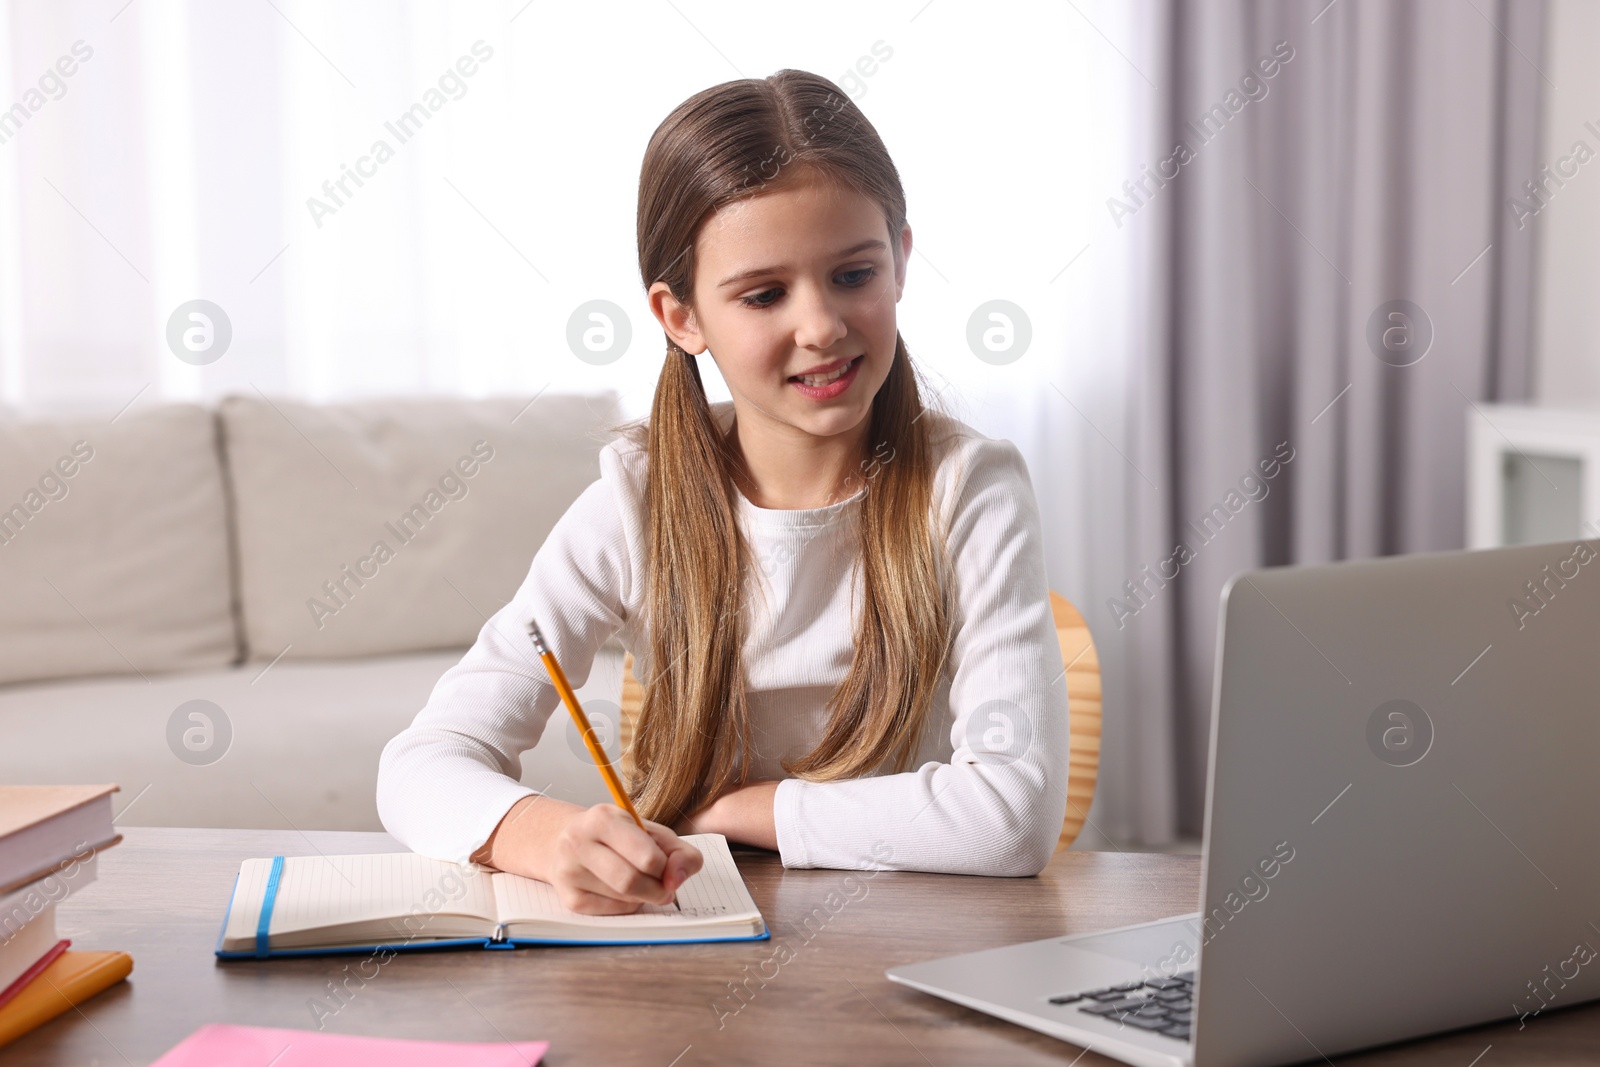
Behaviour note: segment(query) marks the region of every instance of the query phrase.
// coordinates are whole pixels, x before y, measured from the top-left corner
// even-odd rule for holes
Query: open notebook
[[[241,865],[215,954],[225,958],[368,951],[377,947],[397,950],[457,945],[510,948],[525,944],[624,944],[767,939],[769,932],[734,863],[725,838],[717,833],[685,836],[704,855],[704,866],[676,891],[677,905],[643,905],[634,913],[615,916],[580,915],[564,907],[550,884],[513,874],[406,853],[334,856],[297,856],[247,860]]]

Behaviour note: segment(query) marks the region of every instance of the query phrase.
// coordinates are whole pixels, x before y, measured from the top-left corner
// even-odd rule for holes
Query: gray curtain
[[[1544,4],[1506,0],[1315,0],[1302,4],[1162,0],[1151,7],[1159,68],[1148,71],[1162,110],[1150,158],[1165,161],[1181,142],[1191,151],[1130,192],[1128,202],[1149,229],[1153,322],[1131,399],[1132,457],[1150,482],[1127,502],[1137,583],[1096,608],[1108,665],[1106,759],[1100,826],[1108,834],[1153,842],[1202,830],[1219,594],[1228,577],[1246,568],[1454,548],[1464,544],[1465,438],[1473,404],[1528,396],[1534,227],[1520,224],[1511,198],[1527,198],[1524,182],[1540,179],[1537,142]],[[1124,630],[1103,623],[1131,611]]]

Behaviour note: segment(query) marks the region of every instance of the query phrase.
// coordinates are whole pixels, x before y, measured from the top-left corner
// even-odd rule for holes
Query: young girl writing
[[[649,418],[629,425],[600,452],[601,476],[569,508],[534,556],[527,579],[381,757],[377,804],[386,829],[416,852],[478,862],[551,882],[571,909],[615,914],[666,901],[702,860],[678,833],[709,832],[779,852],[786,867],[897,869],[1008,876],[1037,874],[1051,857],[1067,804],[1067,686],[1048,599],[1037,506],[1020,452],[924,405],[896,316],[912,242],[899,176],[873,126],[831,81],[788,70],[708,88],[680,105],[653,134],[642,164],[637,217],[640,270],[669,345]],[[647,829],[612,803],[583,808],[520,785],[520,760],[562,705],[525,635],[532,617],[576,686],[583,685],[600,645],[617,633],[647,691],[633,734],[631,795]],[[714,359],[733,400],[708,404],[700,361]]]

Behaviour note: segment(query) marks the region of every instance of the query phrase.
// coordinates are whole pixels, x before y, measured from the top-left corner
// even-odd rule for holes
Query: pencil
[[[590,723],[553,652],[546,646],[536,622],[530,619],[527,627],[535,652],[539,655],[580,732],[593,760],[605,781],[617,805],[629,813],[639,827],[643,829],[642,821],[628,796],[607,755],[597,739]]]
[[[642,821],[602,746],[598,742],[593,729],[552,650],[547,647],[535,620],[530,619],[527,628],[535,651],[540,657],[579,731],[616,804],[627,812],[642,830]],[[681,910],[674,893],[673,905]]]

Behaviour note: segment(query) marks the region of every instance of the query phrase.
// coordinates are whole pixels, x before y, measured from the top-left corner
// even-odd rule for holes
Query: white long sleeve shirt
[[[912,770],[827,783],[787,777],[781,761],[808,753],[824,734],[827,699],[845,677],[852,658],[859,553],[855,527],[864,493],[820,509],[770,510],[737,496],[740,522],[766,589],[747,613],[744,658],[752,725],[750,780],[779,779],[773,809],[781,860],[786,867],[907,870],[986,875],[1032,875],[1049,861],[1065,814],[1068,768],[1068,702],[1063,662],[1048,600],[1039,513],[1024,461],[1013,443],[984,437],[958,420],[930,412],[936,520],[949,522],[955,610],[952,657],[936,693]],[[531,649],[525,625],[533,617],[575,687],[585,684],[597,650],[614,633],[635,658],[635,676],[650,676],[649,636],[644,627],[647,452],[619,437],[600,450],[600,475],[567,510],[538,551],[516,596],[488,621],[462,660],[443,675],[413,723],[389,742],[381,758],[376,801],[386,830],[416,852],[463,862],[485,842],[509,807],[532,790],[520,783],[520,754],[535,746],[551,713],[564,714],[557,692]],[[712,405],[720,425],[730,425],[732,404]]]

